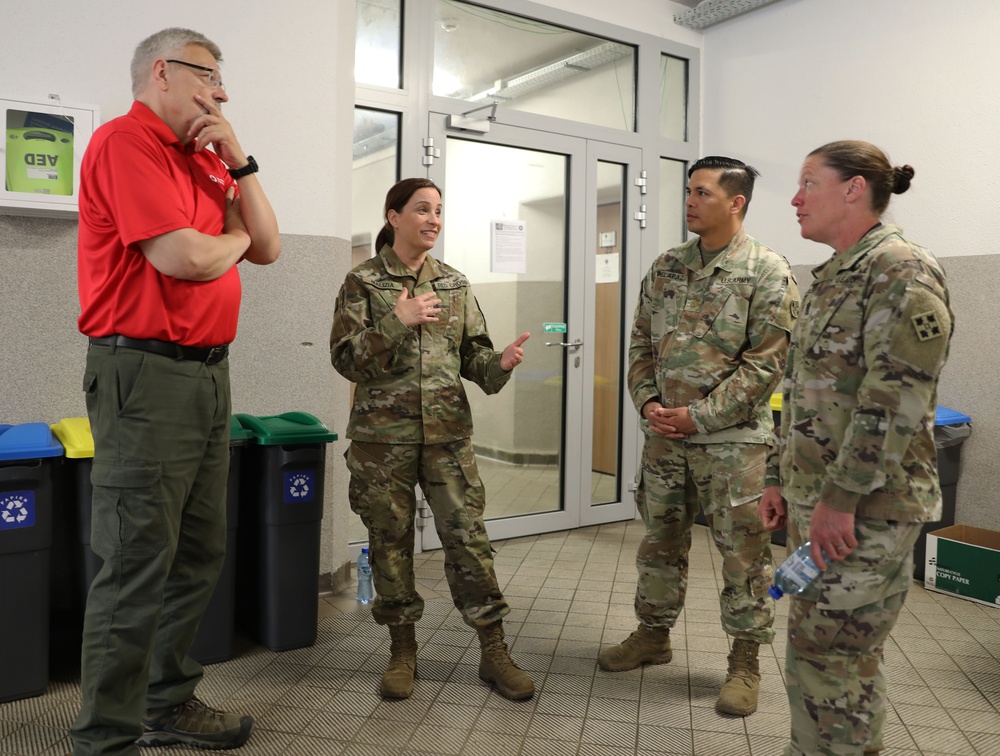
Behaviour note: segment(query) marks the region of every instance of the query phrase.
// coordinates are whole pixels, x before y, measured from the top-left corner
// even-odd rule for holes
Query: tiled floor
[[[515,658],[535,679],[538,691],[530,702],[508,702],[484,686],[477,678],[478,647],[453,607],[443,578],[441,552],[418,555],[418,579],[428,605],[416,632],[420,643],[418,679],[411,700],[383,702],[376,691],[388,654],[388,635],[349,594],[321,598],[318,643],[309,648],[279,654],[247,643],[234,660],[209,667],[199,693],[210,703],[253,714],[257,723],[252,741],[235,753],[260,755],[393,754],[548,755],[703,754],[707,756],[780,755],[788,727],[787,705],[781,680],[787,602],[780,602],[778,640],[762,653],[763,684],[759,712],[745,719],[722,717],[713,710],[717,690],[724,678],[728,642],[717,621],[718,559],[705,528],[696,525],[687,608],[672,636],[675,653],[671,664],[614,674],[599,671],[594,658],[603,644],[617,643],[633,629],[634,554],[642,523],[628,522],[496,543],[496,567],[513,610],[505,625]],[[889,754],[1000,755],[1000,610],[914,588],[887,648],[890,708],[886,735]],[[78,705],[78,684],[71,677],[54,680],[44,696],[0,705],[0,754],[65,754],[67,729]],[[165,753],[197,755],[204,752],[173,748]]]

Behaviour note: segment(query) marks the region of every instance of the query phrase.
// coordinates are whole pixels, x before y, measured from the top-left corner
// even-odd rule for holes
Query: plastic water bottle
[[[358,557],[357,564],[358,592],[357,597],[359,602],[366,604],[373,600],[374,594],[368,548],[364,547]]]
[[[790,555],[786,559],[778,568],[775,573],[774,585],[768,590],[773,599],[779,599],[787,593],[798,594],[805,590],[819,575],[820,571],[813,560],[810,553],[810,542],[806,542]],[[827,556],[823,551],[824,562]]]

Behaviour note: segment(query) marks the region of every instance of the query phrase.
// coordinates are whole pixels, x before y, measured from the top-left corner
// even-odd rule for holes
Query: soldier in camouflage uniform
[[[514,367],[521,363],[527,332],[500,353],[494,351],[483,316],[463,274],[428,255],[441,229],[441,195],[437,187],[427,179],[404,179],[388,191],[385,207],[386,224],[376,240],[377,256],[350,271],[338,295],[331,337],[331,358],[336,371],[357,384],[347,434],[352,442],[345,456],[350,473],[349,502],[368,528],[373,578],[377,594],[372,609],[376,622],[390,626],[391,660],[382,680],[381,693],[385,698],[406,698],[412,694],[417,648],[413,624],[422,616],[423,600],[416,591],[413,566],[415,487],[419,481],[432,512],[445,554],[445,571],[457,609],[479,636],[483,653],[478,675],[509,699],[531,698],[535,689],[532,680],[510,660],[501,623],[509,608],[498,585],[483,517],[485,495],[471,441],[472,418],[461,378],[476,382],[487,394],[497,393],[508,381]]]
[[[647,531],[636,558],[639,575],[635,601],[638,629],[622,643],[602,651],[597,660],[606,671],[623,671],[647,663],[667,663],[672,657],[669,634],[684,606],[692,525],[699,508],[704,511],[723,562],[724,588],[720,596],[722,628],[734,638],[727,677],[716,706],[721,712],[745,716],[756,710],[759,688],[758,648],[773,641],[774,604],[767,591],[774,577],[769,534],[763,530],[757,512],[773,425],[769,399],[780,378],[799,297],[786,260],[745,233],[743,221],[757,171],[731,158],[709,157],[697,161],[688,172],[687,228],[700,236],[662,254],[645,277],[635,315],[629,352],[628,387],[646,433],[636,500]]]
[[[938,377],[946,359],[953,320],[943,270],[932,254],[903,238],[901,229],[879,222],[891,194],[906,192],[914,171],[908,166],[893,168],[879,149],[866,142],[834,142],[812,152],[804,163],[794,201],[803,237],[833,246],[834,257],[813,270],[815,280],[805,296],[802,315],[794,330],[783,389],[780,451],[769,458],[767,486],[759,508],[766,528],[777,529],[787,520],[790,550],[809,539],[814,560],[825,572],[800,595],[791,597],[785,674],[791,713],[791,742],[784,753],[796,756],[876,754],[883,748],[882,731],[885,715],[884,643],[897,618],[913,576],[913,548],[924,522],[941,518],[941,503],[933,435]]]

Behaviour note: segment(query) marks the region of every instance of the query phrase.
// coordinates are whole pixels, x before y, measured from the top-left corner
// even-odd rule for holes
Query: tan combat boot
[[[391,657],[387,668],[382,678],[380,692],[383,698],[397,699],[405,699],[411,696],[413,689],[413,681],[416,674],[416,661],[417,645],[415,637],[415,629],[413,623],[395,626],[389,626],[391,641]]]
[[[492,683],[500,694],[509,699],[518,700],[531,698],[535,690],[534,684],[530,677],[514,663],[509,654],[504,638],[502,623],[499,621],[478,631],[481,647],[481,659],[479,669],[479,678],[488,684]]]
[[[640,623],[637,629],[622,643],[604,650],[598,656],[598,663],[603,670],[614,672],[630,670],[645,664],[663,664],[671,661],[672,653],[669,636],[669,628],[654,628]]]
[[[728,658],[729,664],[727,679],[721,689],[717,704],[717,710],[723,713],[746,716],[756,711],[758,703],[760,675],[759,671],[758,654],[759,644],[754,641],[735,639]]]

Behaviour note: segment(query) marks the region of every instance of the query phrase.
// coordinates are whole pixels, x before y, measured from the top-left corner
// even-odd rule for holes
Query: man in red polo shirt
[[[227,100],[218,66],[222,55],[217,45],[194,31],[172,28],[156,33],[138,45],[131,66],[134,103],[129,113],[98,128],[85,154],[81,172],[79,230],[80,331],[90,338],[83,386],[94,437],[92,547],[104,563],[91,588],[86,610],[82,656],[82,708],[72,728],[75,755],[139,753],[137,747],[183,743],[210,749],[236,748],[250,738],[252,719],[210,709],[194,695],[203,668],[187,655],[223,565],[226,539],[225,497],[229,458],[230,393],[227,349],[236,332],[242,290],[236,263],[270,264],[281,254],[277,220],[256,176],[257,163],[243,151],[220,107]]]

